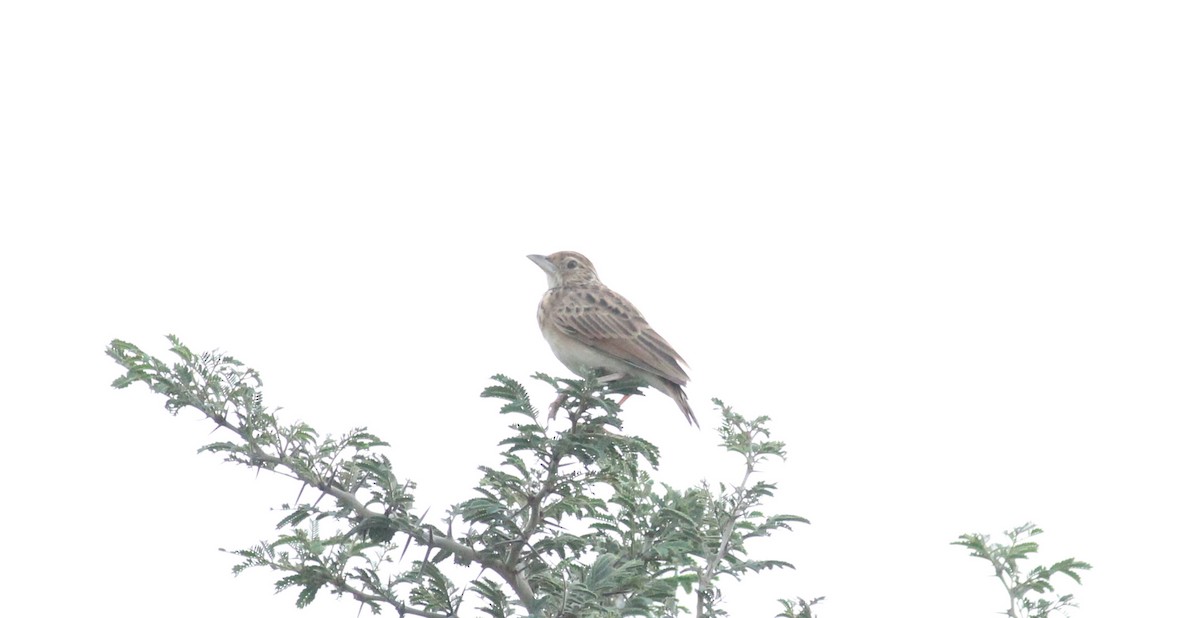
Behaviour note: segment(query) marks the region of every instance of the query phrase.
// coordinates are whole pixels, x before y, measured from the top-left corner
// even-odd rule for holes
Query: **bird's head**
[[[566,285],[579,285],[600,282],[593,265],[586,257],[579,253],[568,251],[560,251],[547,256],[537,255],[526,256],[540,267],[547,275],[548,284],[550,288],[559,287]]]

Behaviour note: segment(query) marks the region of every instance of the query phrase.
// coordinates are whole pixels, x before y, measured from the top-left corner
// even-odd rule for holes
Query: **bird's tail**
[[[672,383],[668,383],[668,393],[678,405],[690,425],[693,425],[699,428],[699,424],[688,402],[686,394],[680,385]]]

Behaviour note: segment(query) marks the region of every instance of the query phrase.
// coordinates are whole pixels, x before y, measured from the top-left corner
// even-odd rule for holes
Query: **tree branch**
[[[734,493],[733,507],[725,520],[720,526],[721,538],[716,553],[709,556],[705,569],[701,572],[697,587],[697,595],[696,618],[703,618],[704,598],[715,576],[717,568],[728,554],[729,546],[737,520],[741,517],[746,508],[747,483],[754,470],[754,466],[756,459],[752,450],[745,454],[746,464],[744,476]]]
[[[444,614],[422,610],[418,608],[409,607],[402,601],[368,593],[352,586],[342,578],[334,578],[329,581],[335,590],[349,594],[361,603],[369,605],[373,603],[385,603],[393,608],[401,618],[408,615],[418,616],[424,618],[456,618],[456,614]]]
[[[281,467],[291,472],[288,476],[335,498],[342,505],[352,510],[359,518],[382,517],[386,515],[372,511],[352,493],[330,482],[310,478],[304,469],[283,457],[267,453],[256,442],[248,430],[230,423],[225,416],[211,409],[202,401],[191,398],[188,404],[202,413],[220,427],[233,432],[245,442],[256,463],[265,464],[275,472],[275,467]],[[535,602],[535,595],[528,581],[517,569],[495,559],[483,556],[476,550],[430,529],[427,536],[411,535],[418,543],[424,542],[435,548],[449,551],[464,561],[474,562],[494,572],[508,584],[526,608],[532,610]],[[418,614],[416,609],[404,607],[404,611],[418,615],[440,616],[440,614]],[[358,599],[366,593],[346,589]]]
[[[380,448],[388,445],[363,427],[325,438],[304,422],[285,423],[263,406],[259,373],[220,353],[194,354],[171,335],[172,352],[184,362],[170,365],[116,339],[107,351],[127,372],[112,383],[119,389],[140,382],[167,398],[166,408],[173,416],[187,406],[237,436],[206,444],[200,451],[222,453],[227,461],[290,478],[301,484],[298,494],[277,528],[289,528],[277,540],[234,552],[246,559],[233,572],[263,566],[286,573],[276,588],[300,587],[299,606],[306,606],[323,587],[371,606],[423,618],[455,618],[468,591],[490,602],[489,615],[510,615],[519,601],[529,615],[540,616],[561,604],[561,616],[607,615],[617,610],[644,615],[672,615],[678,611],[677,594],[699,580],[698,618],[714,608],[717,576],[789,565],[778,561],[744,560],[745,540],[804,519],[785,515],[766,518],[753,510],[774,486],[748,482],[763,456],[782,456],[782,443],[764,441],[766,416],[749,422],[720,404],[726,421],[721,434],[726,449],[746,456],[746,471],[739,485],[716,492],[706,486],[680,493],[667,486],[661,495],[637,465],[641,458],[657,468],[658,449],[643,439],[620,432],[619,405],[604,397],[613,386],[598,387],[595,380],[563,380],[540,374],[534,376],[580,404],[570,407],[570,427],[558,432],[542,425],[526,391],[516,380],[498,374],[481,395],[506,401],[499,412],[528,418],[513,425],[514,435],[501,441],[503,461],[498,468],[484,467],[479,496],[457,504],[445,525],[427,523],[413,511],[413,496]],[[435,566],[450,556],[454,562],[493,572],[499,581],[477,575],[468,587],[458,587]],[[424,560],[406,561],[404,553],[411,544],[426,547]],[[337,522],[334,536],[321,536],[319,528],[326,521]],[[408,569],[398,574],[392,565],[395,550]],[[597,496],[597,483],[612,489],[609,501]],[[455,535],[454,520],[461,515],[468,528]],[[580,534],[561,525],[568,519],[579,524]]]

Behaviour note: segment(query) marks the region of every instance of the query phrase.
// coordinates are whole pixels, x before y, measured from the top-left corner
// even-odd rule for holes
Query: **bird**
[[[546,273],[549,288],[542,297],[537,314],[538,324],[554,355],[574,374],[584,377],[603,371],[602,381],[609,381],[624,377],[636,378],[673,399],[690,425],[699,426],[683,388],[690,379],[683,367],[686,363],[668,342],[652,328],[634,305],[601,282],[591,261],[578,252],[561,251],[547,255],[526,256]],[[557,406],[552,406],[551,419]]]

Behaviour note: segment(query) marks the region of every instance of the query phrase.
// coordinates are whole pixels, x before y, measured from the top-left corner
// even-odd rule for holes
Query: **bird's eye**
[[[575,268],[579,265],[576,261],[572,260],[567,263],[567,268],[569,269],[573,269]]]

